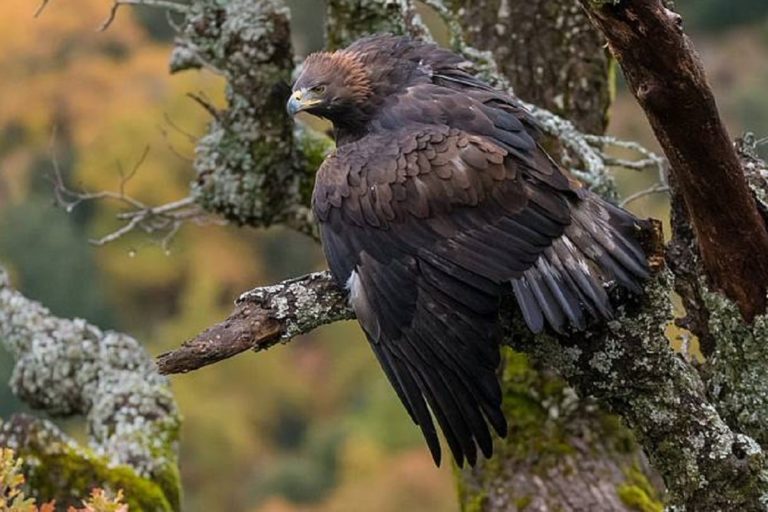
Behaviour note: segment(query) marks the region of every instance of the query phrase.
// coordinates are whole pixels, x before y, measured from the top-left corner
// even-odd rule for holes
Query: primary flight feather
[[[287,105],[291,116],[302,110],[332,121],[337,147],[318,170],[312,208],[319,223],[324,251],[335,280],[349,291],[349,300],[381,366],[414,422],[420,427],[437,465],[442,454],[432,416],[436,419],[458,464],[476,464],[478,449],[488,458],[492,452],[491,426],[502,437],[508,428],[501,409],[502,395],[496,372],[500,363],[498,321],[499,297],[512,292],[531,331],[583,329],[592,321],[611,318],[612,308],[606,288],[617,285],[638,293],[648,270],[645,256],[635,237],[642,222],[583,188],[567,176],[539,145],[537,123],[512,95],[496,90],[465,71],[465,59],[435,45],[403,37],[384,35],[361,39],[344,50],[308,56]]]

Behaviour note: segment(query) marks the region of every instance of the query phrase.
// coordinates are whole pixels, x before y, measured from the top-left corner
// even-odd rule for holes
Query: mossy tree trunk
[[[452,9],[461,16],[464,39],[475,48],[492,52],[500,72],[508,79],[516,94],[525,101],[547,109],[572,121],[576,127],[587,133],[600,134],[606,129],[610,104],[613,96],[613,63],[602,37],[591,25],[587,16],[576,0],[449,0]]]
[[[647,284],[643,300],[623,303],[615,320],[590,332],[570,336],[530,335],[511,306],[500,315],[509,343],[528,356],[506,349],[502,377],[511,435],[498,443],[496,458],[457,475],[464,510],[660,510],[656,485],[632,436],[616,417],[601,411],[596,403],[576,396],[591,396],[623,417],[668,485],[668,502],[695,510],[768,510],[768,465],[766,461],[767,379],[768,314],[745,325],[734,304],[708,289],[685,210],[678,213],[668,257],[670,271],[660,271],[661,250],[651,251],[656,277]],[[229,81],[227,111],[212,109],[211,132],[199,142],[195,167],[199,175],[191,193],[200,206],[240,223],[258,226],[282,223],[311,235],[317,234],[306,204],[312,175],[328,145],[302,129],[294,132],[278,102],[293,67],[286,10],[280,0],[195,0],[188,5],[170,7],[185,14],[172,60],[172,71],[203,66],[220,71]],[[80,457],[96,469],[109,468],[95,480],[123,479],[125,467],[142,477],[132,493],[153,503],[134,508],[157,511],[156,497],[164,502],[160,508],[178,509],[178,477],[175,452],[179,421],[166,383],[138,350],[117,352],[139,356],[142,362],[101,360],[83,366],[80,355],[93,350],[50,352],[64,345],[47,342],[51,332],[71,332],[71,344],[136,345],[135,339],[54,317],[17,295],[0,276],[0,294],[10,299],[0,310],[0,335],[5,327],[25,377],[14,388],[27,401],[52,412],[89,414],[98,458]],[[336,48],[365,33],[386,31],[430,37],[418,14],[425,5],[435,8],[448,25],[459,49],[496,83],[511,82],[519,96],[565,115],[584,131],[602,133],[611,96],[611,65],[600,40],[572,0],[328,0],[328,44]],[[240,297],[238,309],[249,329],[228,329],[215,344],[219,348],[235,339],[237,347],[224,358],[251,348],[262,348],[352,314],[326,271],[250,292]],[[136,386],[83,387],[77,394],[69,394],[68,379],[50,380],[50,360],[87,370],[105,365],[113,371],[100,374],[137,384],[148,399],[162,406],[151,431],[109,427],[115,418],[133,420],[136,415],[89,406],[102,391],[109,404],[129,402],[110,398]],[[663,329],[671,322],[670,292],[673,280],[690,311],[685,324],[709,344],[710,360],[703,374],[670,351]],[[584,164],[580,174],[603,191],[610,188],[605,158],[568,122],[532,106],[534,117]],[[768,211],[765,163],[747,159],[741,163],[762,213]],[[620,14],[642,2],[586,2],[580,3]],[[166,440],[162,453],[148,452],[139,440]],[[15,445],[35,447],[34,439],[21,442],[15,424],[7,423]],[[314,301],[313,289],[338,300]],[[71,400],[42,400],[63,395],[81,400],[63,409]],[[208,345],[215,326],[199,336]],[[115,445],[140,448],[139,452],[115,449]],[[527,357],[551,371],[534,369]],[[70,480],[60,479],[66,493]],[[150,484],[150,495],[138,488]]]
[[[510,423],[509,436],[496,444],[497,455],[473,469],[466,469],[457,474],[461,506],[465,511],[558,510],[661,510],[651,471],[632,435],[616,416],[606,413],[589,400],[579,399],[561,378],[548,371],[533,368],[526,357],[509,350],[506,354],[503,376],[505,413]],[[601,37],[592,27],[577,1],[543,0],[453,0],[450,7],[461,16],[464,39],[475,48],[492,52],[501,72],[521,98],[560,114],[588,133],[602,134],[606,128],[613,87],[613,64]]]

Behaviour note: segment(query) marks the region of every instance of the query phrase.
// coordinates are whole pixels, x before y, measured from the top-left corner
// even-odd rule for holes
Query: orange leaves
[[[34,499],[25,497],[21,489],[25,483],[25,478],[21,471],[23,460],[14,458],[14,452],[10,449],[0,447],[0,512],[56,512],[54,501],[38,505]],[[114,497],[109,493],[101,489],[94,489],[88,499],[83,501],[83,508],[68,507],[68,512],[129,512],[128,505],[124,504],[122,491],[118,491]]]

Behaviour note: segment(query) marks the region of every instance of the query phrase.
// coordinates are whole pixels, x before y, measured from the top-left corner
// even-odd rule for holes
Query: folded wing
[[[584,327],[591,318],[606,318],[612,313],[604,285],[614,282],[633,289],[647,272],[643,254],[632,237],[637,226],[632,216],[583,191],[576,192],[554,163],[537,147],[524,158],[493,140],[445,126],[423,126],[364,137],[343,147],[327,159],[319,171],[313,201],[321,227],[324,249],[335,278],[350,291],[350,302],[385,373],[416,424],[421,428],[436,462],[440,462],[440,447],[432,416],[436,419],[458,464],[476,462],[478,450],[489,457],[492,449],[490,427],[503,436],[506,430],[500,387],[496,373],[499,365],[498,300],[504,289],[512,289],[530,328],[539,332],[546,324],[559,331]]]

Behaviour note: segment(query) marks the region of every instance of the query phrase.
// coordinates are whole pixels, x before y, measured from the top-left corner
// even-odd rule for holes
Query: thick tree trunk
[[[607,115],[613,92],[612,61],[604,46],[605,42],[598,32],[592,28],[586,15],[576,0],[450,0],[453,11],[460,12],[465,39],[474,47],[493,53],[500,72],[507,78],[518,96],[528,102],[547,109],[572,121],[576,127],[587,133],[602,134],[607,126]]]
[[[482,511],[602,511],[635,510],[641,506],[646,510],[661,510],[655,478],[649,478],[650,469],[630,432],[617,417],[603,411],[593,401],[581,399],[560,377],[551,372],[534,369],[524,355],[507,350],[503,372],[504,412],[511,426],[507,438],[496,443],[494,457],[459,473],[459,497],[462,510],[469,512]]]
[[[527,356],[506,349],[503,374],[505,409],[511,424],[509,439],[497,443],[497,457],[459,475],[462,504],[465,510],[661,510],[634,439],[616,418],[581,399],[557,376],[532,369],[527,357],[564,377],[580,396],[591,396],[623,417],[668,485],[668,502],[695,510],[766,510],[768,491],[767,436],[768,316],[758,316],[750,326],[740,321],[736,304],[709,290],[698,265],[711,263],[712,240],[694,239],[686,213],[700,236],[708,230],[706,202],[717,203],[719,188],[691,189],[690,163],[702,160],[688,141],[715,138],[720,150],[709,149],[724,164],[706,167],[706,176],[739,182],[724,130],[712,130],[712,123],[682,123],[691,133],[664,130],[665,112],[657,112],[659,97],[680,93],[675,87],[658,87],[649,95],[637,95],[649,111],[666,150],[675,153],[672,162],[679,181],[683,202],[677,202],[675,242],[667,255],[678,289],[690,307],[688,325],[707,342],[712,354],[703,377],[669,349],[663,328],[671,322],[670,273],[662,270],[647,284],[643,299],[624,303],[613,321],[590,332],[567,336],[531,335],[510,303],[501,318],[509,343]],[[280,222],[314,235],[306,203],[313,172],[328,146],[290,126],[278,101],[292,68],[287,18],[279,0],[197,0],[188,7],[172,7],[186,14],[171,64],[174,70],[205,66],[224,74],[229,82],[227,111],[209,108],[215,120],[198,147],[194,196],[200,205],[242,223],[260,226]],[[164,383],[136,350],[127,351],[144,361],[108,361],[100,376],[150,386],[145,394],[166,406],[141,422],[152,441],[167,436],[168,454],[132,442],[135,429],[112,428],[114,414],[103,415],[90,376],[82,389],[71,388],[72,379],[51,378],[49,361],[76,358],[75,369],[88,372],[103,362],[82,364],[82,355],[111,355],[115,351],[68,350],[66,354],[47,350],[83,344],[136,345],[132,339],[75,322],[55,319],[8,288],[0,274],[0,291],[8,300],[0,306],[0,325],[18,358],[16,391],[30,402],[60,413],[88,413],[98,451],[149,475],[168,508],[178,508],[175,456],[176,413]],[[610,68],[597,38],[574,9],[575,1],[499,0],[490,13],[482,9],[493,2],[452,1],[453,12],[440,0],[422,0],[443,15],[454,34],[493,51],[519,94],[574,118],[584,130],[601,131],[609,104]],[[344,296],[325,271],[243,294],[233,316],[161,360],[164,371],[185,371],[252,348],[264,348],[325,323],[351,317]],[[614,41],[614,49],[627,56],[634,77],[651,82],[661,74],[692,94],[706,119],[719,121],[702,75],[687,49],[671,14],[658,9],[659,2],[581,0]],[[386,31],[428,36],[412,0],[329,0],[329,45],[340,46],[363,33]],[[570,123],[532,106],[545,130],[579,156],[590,182],[605,184],[605,160]],[[7,442],[28,449],[46,448],[37,457],[61,454],[56,446],[37,444],[38,423],[23,419],[0,429]],[[764,163],[742,162],[764,217],[768,211]],[[466,55],[500,83],[505,81],[486,53],[459,44]],[[72,334],[64,345],[47,343],[51,332]],[[631,43],[636,28],[662,35]],[[740,220],[726,214],[712,220],[717,225]],[[691,192],[704,194],[700,204],[691,209]],[[751,205],[737,185],[738,207]],[[659,272],[660,250],[653,250],[653,268]],[[98,468],[99,462],[86,453],[77,455]],[[659,58],[657,42],[672,48]],[[696,80],[674,82],[679,73]],[[742,279],[748,267],[735,269]],[[639,23],[622,23],[627,16]],[[762,241],[758,228],[754,244]],[[681,115],[672,108],[665,115]]]
[[[463,510],[504,511],[589,510],[593,511],[628,510],[643,504],[648,510],[662,506],[655,501],[658,493],[644,456],[631,434],[618,418],[599,409],[592,401],[579,399],[560,377],[532,368],[527,359],[511,351],[507,354],[504,372],[505,412],[511,426],[508,437],[496,443],[497,453],[494,458],[459,474],[460,501]],[[521,98],[551,110],[567,118],[584,131],[601,135],[606,127],[613,86],[612,63],[601,36],[593,28],[577,1],[536,0],[532,1],[500,0],[481,2],[474,0],[454,0],[451,7],[461,15],[464,38],[474,47],[493,52],[499,68]]]
[[[696,235],[703,268],[714,287],[736,303],[746,320],[751,321],[755,316],[766,312],[766,292],[768,288],[768,230],[748,187],[741,164],[721,118],[698,56],[682,29],[682,17],[666,8],[662,0],[633,0],[624,2],[580,0],[594,23],[605,35],[612,51],[621,64],[631,90],[642,107],[669,161]]]

